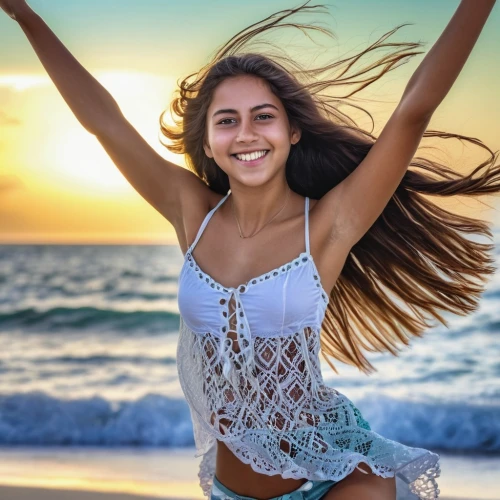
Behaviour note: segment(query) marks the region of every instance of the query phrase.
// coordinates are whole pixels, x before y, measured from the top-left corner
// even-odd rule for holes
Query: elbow
[[[434,103],[428,98],[421,97],[422,95],[411,89],[407,88],[404,93],[396,110],[400,115],[404,117],[407,122],[418,124],[427,124],[430,120],[439,103]]]
[[[425,127],[430,121],[435,110],[435,108],[431,106],[428,106],[423,103],[418,103],[418,105],[410,105],[402,101],[398,107],[397,112],[405,121],[407,123],[424,126]]]
[[[100,112],[98,115],[80,120],[81,125],[91,134],[97,136],[109,136],[116,132],[116,129],[126,120],[119,107],[117,105],[108,108]]]

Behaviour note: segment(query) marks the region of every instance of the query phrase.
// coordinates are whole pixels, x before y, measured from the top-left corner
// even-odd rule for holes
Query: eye
[[[264,113],[256,116],[256,119],[259,119],[259,121],[265,121],[269,119],[270,118],[274,118],[273,115],[267,114],[268,113]],[[233,118],[227,118],[218,122],[217,125],[224,125],[234,123],[235,119]],[[233,122],[230,121],[232,120]]]
[[[220,124],[228,124],[223,122],[227,122],[229,120],[235,120],[232,118],[227,118],[225,119],[224,119],[217,123]]]

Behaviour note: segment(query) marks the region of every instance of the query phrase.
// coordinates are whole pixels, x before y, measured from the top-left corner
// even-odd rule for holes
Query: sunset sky
[[[176,243],[175,234],[170,224],[142,199],[122,176],[94,137],[83,129],[56,90],[17,23],[0,13],[0,243],[107,243]],[[249,3],[230,0],[201,1],[195,0],[30,0],[30,4],[76,57],[113,95],[126,116],[155,150],[171,161],[184,165],[183,157],[169,153],[159,140],[159,114],[169,106],[177,80],[196,70],[207,61],[214,50],[241,29],[279,10],[296,6],[296,2],[280,0],[253,0]],[[330,25],[338,38],[330,43],[328,55],[333,59],[352,50],[359,51],[399,24],[414,23],[401,29],[391,41],[423,41],[426,52],[432,47],[459,4],[459,0],[390,0],[339,0],[327,3],[331,16],[317,15],[314,19]],[[500,6],[496,5],[472,55],[455,85],[435,114],[429,127],[479,138],[493,150],[500,150]],[[393,110],[410,76],[422,59],[422,54],[385,77],[363,96],[386,101],[383,105],[365,105],[377,119],[377,132]],[[485,155],[475,156],[456,141],[449,145],[457,167],[485,160]],[[497,211],[483,207],[474,213],[471,202],[465,201],[473,213],[500,224],[500,197],[482,200]],[[297,58],[315,49],[304,37],[296,36],[286,49]]]

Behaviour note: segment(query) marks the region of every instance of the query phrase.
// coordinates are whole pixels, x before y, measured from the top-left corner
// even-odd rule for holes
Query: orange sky
[[[173,228],[134,191],[107,156],[96,139],[82,128],[58,93],[36,58],[24,35],[15,23],[5,16],[0,21],[0,43],[7,39],[17,58],[0,57],[0,243],[30,242],[89,243],[176,243]],[[73,16],[65,20],[55,7],[45,7],[44,18],[86,67],[114,96],[125,115],[144,137],[162,156],[178,164],[184,164],[182,157],[171,154],[160,144],[158,136],[158,117],[168,107],[177,79],[199,66],[219,44],[247,24],[283,7],[284,1],[259,2],[251,18],[234,25],[217,20],[227,28],[217,39],[209,27],[197,26],[211,41],[203,46],[188,42],[184,50],[197,56],[183,58],[164,67],[161,62],[169,56],[168,48],[178,34],[161,31],[165,43],[153,48],[140,38],[126,42],[113,32],[108,35],[109,45],[86,50],[86,42],[92,46],[95,29],[103,37],[95,17],[89,17],[86,23],[71,26]],[[500,149],[500,97],[498,90],[500,59],[496,47],[500,46],[500,37],[493,27],[500,19],[496,8],[475,50],[452,90],[435,114],[429,127],[479,138],[494,150]],[[350,47],[362,48],[399,23],[416,22],[399,39],[414,40],[422,39],[427,42],[426,51],[430,48],[458,4],[454,2],[439,7],[432,18],[419,17],[418,9],[408,12],[411,3],[403,2],[382,16],[372,4],[358,0],[332,11],[336,21],[333,26],[343,51]],[[377,133],[387,119],[412,72],[421,60],[421,56],[393,72],[365,96],[387,100],[388,104],[377,105],[363,104],[377,119]],[[497,208],[497,212],[470,200],[463,203],[456,198],[448,203],[455,208],[500,223],[498,197],[481,200]],[[470,156],[471,149],[454,142],[449,144],[449,164],[459,169],[484,159],[484,155]],[[357,24],[356,10],[363,4],[374,10],[372,15]],[[217,11],[231,19],[235,15],[229,2],[222,2]],[[144,0],[151,8],[147,15],[152,19],[161,15],[159,10],[155,16],[153,1]],[[115,63],[110,62],[119,49],[126,54],[130,47],[130,58],[117,57]],[[145,53],[142,58],[139,49],[142,43]],[[83,8],[86,2],[74,2]]]

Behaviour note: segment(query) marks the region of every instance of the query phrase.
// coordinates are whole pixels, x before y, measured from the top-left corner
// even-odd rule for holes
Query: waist
[[[270,476],[255,472],[249,464],[245,464],[233,454],[223,442],[217,440],[217,450],[215,474],[218,480],[225,486],[239,495],[260,498],[272,498],[286,494],[298,488],[308,480],[306,479],[284,479],[278,474]]]

